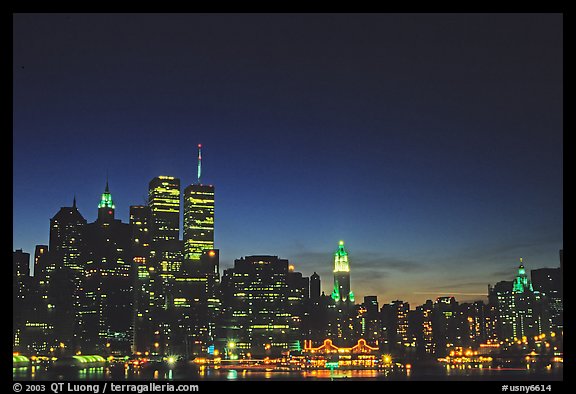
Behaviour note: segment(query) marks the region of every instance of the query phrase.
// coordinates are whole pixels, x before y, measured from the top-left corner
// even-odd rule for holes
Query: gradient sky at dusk
[[[235,258],[253,254],[272,254],[288,259],[304,274],[320,273],[323,291],[330,292],[333,254],[341,238],[350,252],[353,290],[359,300],[365,295],[378,294],[380,303],[402,298],[414,305],[439,295],[486,292],[487,284],[512,278],[521,256],[527,268],[557,267],[563,242],[562,94],[563,20],[559,14],[15,14],[13,29],[13,199],[13,247],[33,253],[35,244],[48,244],[49,219],[76,196],[79,210],[89,222],[94,222],[107,171],[118,218],[128,221],[129,205],[144,204],[150,179],[158,175],[174,175],[186,186],[196,179],[196,144],[203,143],[203,182],[216,185],[216,245],[221,251],[221,269],[231,266]],[[473,295],[456,295],[458,300],[480,299]]]

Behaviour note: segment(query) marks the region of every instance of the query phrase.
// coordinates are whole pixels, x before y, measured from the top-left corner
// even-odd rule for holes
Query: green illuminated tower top
[[[340,240],[338,249],[334,254],[334,285],[331,297],[337,302],[354,302],[354,295],[350,288],[350,269],[348,259],[348,254],[344,247],[344,242]]]
[[[334,266],[334,272],[349,272],[348,254],[344,248],[344,242],[340,240],[338,249],[335,253]]]
[[[106,182],[105,192],[102,194],[100,202],[98,205],[98,208],[108,208],[115,209],[115,207],[113,203],[112,197],[109,191],[108,180]]]
[[[522,258],[520,258],[520,265],[518,269],[518,273],[514,280],[513,287],[513,293],[522,293],[526,291],[526,290],[533,291],[532,285],[526,273],[525,267],[524,267],[522,262]]]
[[[109,220],[114,219],[114,214],[115,206],[113,202],[111,194],[109,191],[108,180],[106,180],[106,185],[104,193],[102,194],[101,199],[98,205],[98,220]]]

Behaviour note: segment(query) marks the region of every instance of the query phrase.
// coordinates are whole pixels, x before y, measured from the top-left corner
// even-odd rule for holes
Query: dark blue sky
[[[375,293],[383,303],[399,298],[415,304],[442,294],[485,293],[487,284],[512,278],[520,256],[528,269],[558,265],[558,250],[563,247],[562,15],[554,14],[14,14],[13,99],[14,248],[32,252],[35,244],[48,244],[49,219],[76,194],[79,209],[89,222],[95,220],[107,170],[118,217],[127,222],[129,205],[144,203],[150,178],[159,175],[174,175],[186,186],[196,177],[196,144],[203,143],[203,182],[216,185],[216,244],[221,250],[221,267],[231,266],[235,258],[252,254],[273,254],[288,259],[307,276],[316,271],[321,275],[323,291],[331,291],[332,256],[342,238],[350,252],[352,287],[358,298]],[[481,298],[473,295],[456,295],[459,300]]]

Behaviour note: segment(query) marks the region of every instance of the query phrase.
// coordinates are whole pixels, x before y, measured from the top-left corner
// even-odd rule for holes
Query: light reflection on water
[[[542,380],[562,380],[563,369],[561,367],[535,372],[534,369],[509,371],[511,370],[452,368],[443,367],[432,369],[419,369],[393,371],[387,370],[338,370],[272,371],[273,370],[259,371],[240,369],[214,369],[203,367],[197,371],[160,368],[135,369],[122,366],[77,370],[55,371],[45,366],[33,366],[31,367],[13,368],[13,379],[18,380],[161,380],[308,380],[434,380],[446,378],[450,380],[466,379],[475,380],[494,380],[522,378]]]

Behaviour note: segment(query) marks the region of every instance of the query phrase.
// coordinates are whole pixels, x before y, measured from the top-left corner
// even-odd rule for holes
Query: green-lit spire
[[[349,272],[348,254],[344,248],[344,242],[340,240],[339,245],[337,250],[334,255],[335,256],[334,263],[334,272]]]
[[[101,199],[98,205],[98,208],[108,208],[115,209],[115,207],[113,203],[112,197],[109,191],[108,180],[106,182],[105,192],[102,194]]]
[[[513,287],[513,293],[522,293],[527,290],[534,291],[531,283],[529,280],[522,262],[522,258],[520,258],[520,265],[518,269],[518,273],[514,280]]]
[[[348,258],[348,254],[344,247],[344,241],[339,241],[339,245],[337,250],[334,254],[334,284],[333,291],[331,295],[332,299],[337,302],[345,302],[347,301],[354,302],[354,295],[350,288],[350,270]]]

